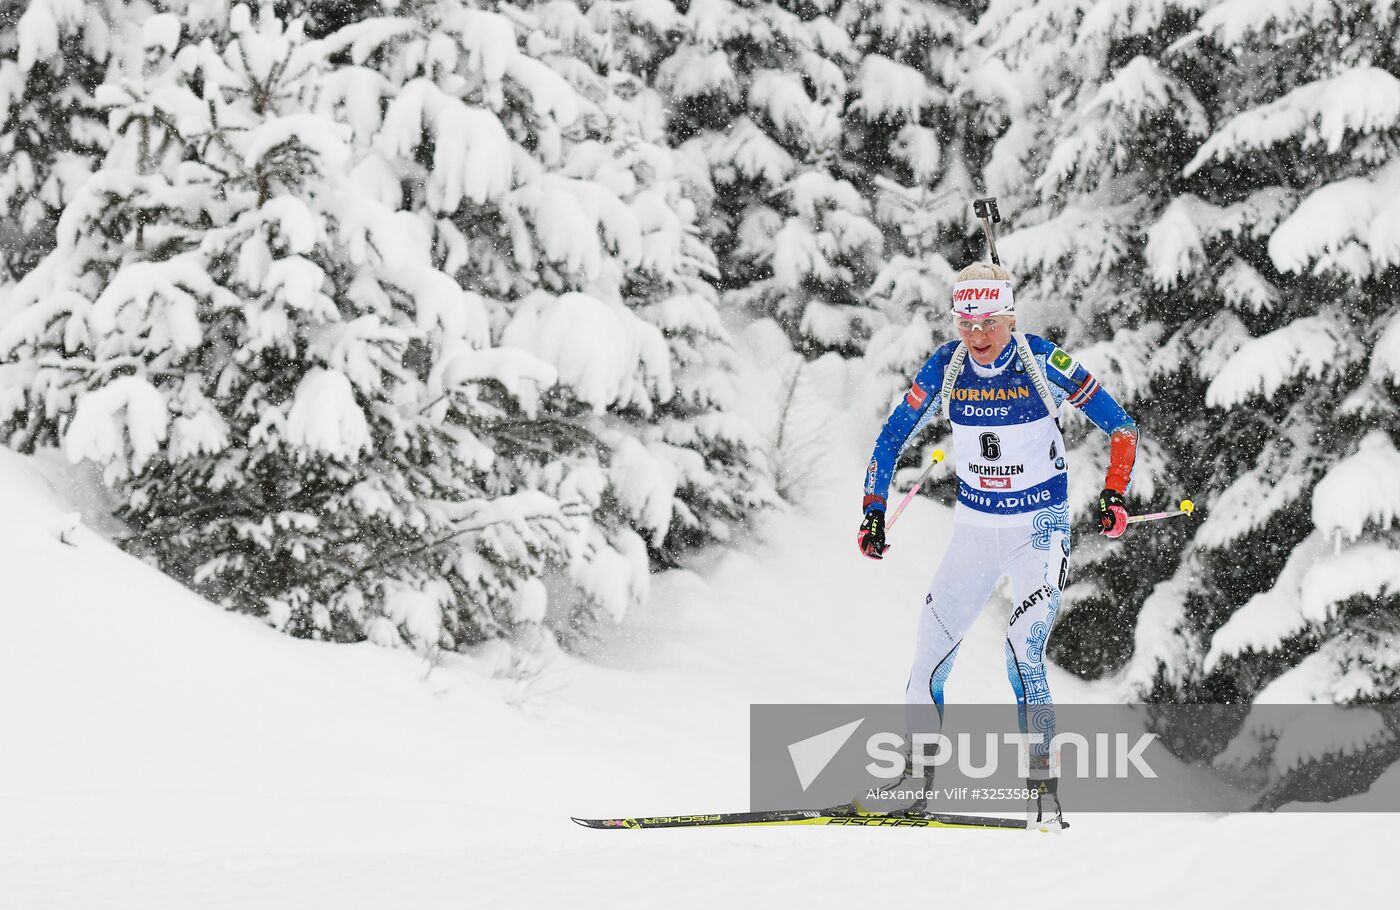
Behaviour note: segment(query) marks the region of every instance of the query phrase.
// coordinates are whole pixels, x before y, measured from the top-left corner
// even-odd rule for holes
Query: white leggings
[[[1070,541],[1067,505],[1057,505],[1027,515],[1025,523],[1007,527],[984,527],[955,521],[952,538],[931,583],[920,618],[912,670],[906,690],[911,732],[929,732],[930,721],[940,724],[943,712],[943,690],[962,640],[1003,576],[1010,576],[1013,607],[1007,629],[1005,649],[1008,676],[1017,699],[1022,732],[1043,733],[1041,743],[1048,744],[1054,734],[1054,712],[1045,669],[1044,652],[1068,576]],[[926,708],[936,706],[936,719]],[[1032,747],[1032,757],[1045,750]]]

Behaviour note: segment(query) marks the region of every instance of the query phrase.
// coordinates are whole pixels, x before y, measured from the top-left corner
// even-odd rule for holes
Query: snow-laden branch
[[[1335,312],[1325,311],[1317,315],[1297,319],[1282,328],[1247,341],[1227,360],[1206,391],[1206,404],[1210,407],[1233,408],[1257,394],[1269,401],[1278,390],[1302,373],[1315,380],[1345,351],[1342,342],[1345,332]]]
[[[1228,206],[1219,206],[1191,193],[1184,193],[1172,199],[1148,231],[1145,253],[1151,277],[1158,287],[1168,291],[1175,288],[1181,279],[1195,275],[1208,264],[1207,245],[1222,237],[1256,237],[1265,235],[1281,222],[1297,203],[1292,194],[1280,187],[1269,187],[1252,193],[1244,201]]]
[[[1324,533],[1338,532],[1351,540],[1358,538],[1368,523],[1374,523],[1385,529],[1400,519],[1400,457],[1389,434],[1383,430],[1377,429],[1365,434],[1356,452],[1334,465],[1315,487],[1312,500],[1312,519],[1315,526]]]
[[[1215,36],[1225,46],[1238,45],[1268,30],[1274,30],[1280,42],[1285,41],[1295,28],[1318,24],[1360,8],[1368,8],[1358,14],[1385,20],[1393,13],[1393,0],[1220,0],[1205,11],[1197,23],[1197,32]],[[1200,6],[1199,0],[1193,0],[1187,5]]]
[[[1300,139],[1305,148],[1323,142],[1328,153],[1336,154],[1349,134],[1369,134],[1393,128],[1400,120],[1400,80],[1385,70],[1370,66],[1360,66],[1332,77],[1295,88],[1276,101],[1255,108],[1230,119],[1206,141],[1183,171],[1188,177],[1209,162],[1227,160],[1252,150],[1263,149],[1292,138]]]
[[[1332,548],[1324,533],[1314,531],[1294,549],[1280,572],[1272,588],[1253,596],[1228,619],[1214,634],[1203,663],[1203,672],[1211,674],[1223,658],[1249,651],[1267,652],[1277,650],[1285,640],[1305,629],[1325,621],[1330,615],[1330,605],[1316,602],[1305,603],[1301,596],[1301,584],[1306,571]]]

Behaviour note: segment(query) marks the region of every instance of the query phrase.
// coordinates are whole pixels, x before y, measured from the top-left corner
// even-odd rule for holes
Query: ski
[[[831,825],[869,827],[1004,829],[1025,830],[1028,824],[1022,819],[936,813],[880,813],[858,814],[827,810],[777,810],[770,811],[648,817],[594,819],[572,818],[575,823],[589,828],[616,829],[767,826],[792,825]]]

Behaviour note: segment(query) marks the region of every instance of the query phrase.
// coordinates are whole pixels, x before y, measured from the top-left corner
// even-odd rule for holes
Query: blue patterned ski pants
[[[911,707],[911,730],[927,733],[928,720],[912,723],[915,714],[928,718],[927,705],[935,705],[941,720],[944,688],[963,638],[1003,577],[1010,577],[1012,602],[1005,640],[1006,670],[1018,704],[1022,732],[1040,732],[1046,745],[1054,736],[1054,709],[1046,674],[1045,649],[1068,577],[1070,542],[1067,506],[1056,505],[1028,515],[1025,522],[1006,527],[986,527],[955,521],[952,538],[932,581],[919,622],[912,670],[906,691],[906,703]],[[1045,745],[1031,748],[1032,759],[1045,756]]]

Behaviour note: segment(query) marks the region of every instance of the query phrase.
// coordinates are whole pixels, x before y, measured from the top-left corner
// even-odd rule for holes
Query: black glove
[[[858,547],[865,556],[874,559],[882,559],[885,551],[889,549],[885,542],[885,511],[873,509],[867,511],[857,536]]]
[[[1101,533],[1110,538],[1120,537],[1126,531],[1128,524],[1128,514],[1122,493],[1106,487],[1099,496],[1098,503],[1099,522]]]

